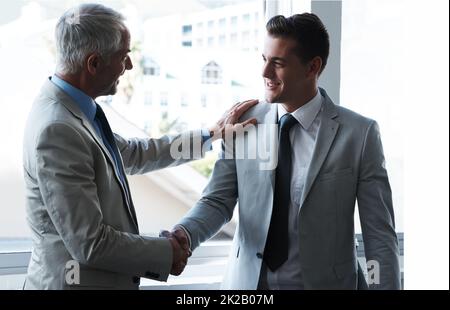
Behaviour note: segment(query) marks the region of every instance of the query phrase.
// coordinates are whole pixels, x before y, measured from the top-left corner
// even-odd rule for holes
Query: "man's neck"
[[[295,101],[287,102],[282,103],[283,106],[288,113],[291,113],[295,111],[309,102],[317,95],[318,89],[319,88],[315,87],[306,92],[302,92],[302,95],[297,97]]]
[[[61,79],[82,91],[89,96],[94,99],[98,96],[90,84],[92,83],[88,83],[85,77],[81,74],[72,74],[74,75],[67,74],[55,73],[56,76]]]

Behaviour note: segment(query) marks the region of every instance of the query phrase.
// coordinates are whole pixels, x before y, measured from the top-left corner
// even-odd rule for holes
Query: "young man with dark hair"
[[[258,137],[258,144],[264,139],[276,140],[276,133],[272,138],[261,134],[262,125],[278,124],[278,164],[274,170],[261,170],[261,159],[222,158],[217,161],[211,178],[199,202],[175,227],[171,233],[183,242],[190,241],[191,250],[215,234],[232,217],[235,206],[239,200],[239,222],[234,239],[227,272],[221,287],[228,289],[356,289],[366,287],[364,277],[358,275],[358,266],[355,248],[354,209],[357,198],[366,258],[373,263],[376,274],[370,287],[377,289],[400,289],[399,255],[390,187],[377,123],[345,108],[335,105],[324,90],[318,87],[318,79],[326,64],[329,52],[329,38],[326,28],[316,15],[307,13],[288,17],[276,16],[267,22],[267,34],[263,55],[263,75],[267,103],[259,103],[245,114],[242,119],[255,117],[259,124],[253,135],[237,135],[233,143],[245,145],[250,136]]]

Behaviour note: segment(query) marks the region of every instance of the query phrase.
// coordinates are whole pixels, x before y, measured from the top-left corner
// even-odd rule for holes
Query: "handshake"
[[[173,252],[172,264],[170,274],[177,276],[181,274],[187,264],[188,256],[189,258],[192,254],[190,249],[189,240],[184,230],[180,227],[176,227],[170,232],[166,230],[162,230],[158,236],[168,238],[171,244]]]

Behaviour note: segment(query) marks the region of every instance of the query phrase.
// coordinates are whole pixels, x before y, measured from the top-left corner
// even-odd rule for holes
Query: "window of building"
[[[219,28],[222,32],[225,28],[226,26],[226,18],[222,18],[220,19],[219,20]]]
[[[182,93],[180,97],[180,106],[183,107],[188,107],[189,105],[189,101],[188,94],[186,93]]]
[[[212,61],[205,65],[202,71],[202,83],[205,84],[218,84],[222,83],[222,70],[219,65],[216,62]]]
[[[153,100],[152,96],[152,92],[148,91],[146,91],[144,97],[144,105],[147,106],[151,106],[152,104],[152,100]]]
[[[183,25],[182,27],[182,31],[183,35],[190,35],[192,32],[192,25]]]
[[[143,74],[149,76],[159,76],[160,74],[160,67],[152,58],[148,57],[144,57],[142,67],[143,65]]]
[[[242,20],[245,25],[248,25],[250,22],[250,14],[245,14],[242,16]]]
[[[242,49],[245,50],[249,50],[251,42],[250,39],[250,31],[246,31],[242,32]]]
[[[238,41],[238,34],[234,32],[230,34],[230,43],[231,47],[237,47]]]
[[[219,45],[220,47],[224,47],[226,44],[226,36],[224,35],[220,35],[219,38]]]
[[[167,107],[168,105],[169,96],[168,92],[161,92],[160,97],[160,106],[163,107]]]
[[[236,26],[237,28],[238,17],[236,16],[234,16],[230,18],[230,25],[235,28]]]
[[[201,97],[201,106],[202,108],[206,108],[207,106],[207,96],[206,94],[202,94]]]
[[[208,31],[208,33],[213,33],[215,30],[215,21],[211,20],[212,21],[208,21],[207,25]]]
[[[192,47],[192,41],[182,41],[182,46],[185,47]]]
[[[210,48],[214,46],[214,37],[208,37],[208,47],[210,47]]]

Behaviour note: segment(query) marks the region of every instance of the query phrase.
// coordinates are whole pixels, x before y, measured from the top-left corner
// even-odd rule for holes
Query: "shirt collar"
[[[322,104],[322,96],[318,90],[315,97],[305,104],[290,114],[301,124],[301,126],[306,130],[308,130],[314,120],[317,116],[321,108]],[[282,104],[278,104],[278,120],[280,120],[282,116],[288,113]]]
[[[95,101],[89,96],[82,91],[63,80],[55,75],[51,76],[51,81],[69,95],[75,102],[91,123],[93,122],[96,114],[96,109],[97,109]]]

